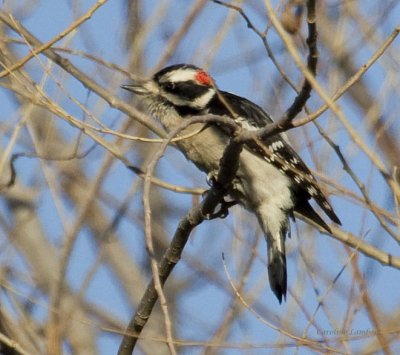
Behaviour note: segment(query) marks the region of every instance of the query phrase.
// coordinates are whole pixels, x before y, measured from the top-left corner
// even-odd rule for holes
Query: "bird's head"
[[[200,110],[204,109],[216,93],[216,90],[214,82],[207,72],[193,65],[185,64],[179,64],[167,67],[154,74],[150,80],[141,83],[130,85],[124,85],[121,87],[136,94],[160,99],[175,106],[182,107],[188,107],[195,110]]]

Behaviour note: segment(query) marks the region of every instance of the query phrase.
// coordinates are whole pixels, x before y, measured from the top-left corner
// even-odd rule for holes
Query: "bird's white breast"
[[[287,216],[282,212],[290,210],[293,206],[291,195],[289,178],[276,167],[247,149],[244,149],[241,154],[239,167],[234,185],[233,197],[238,200],[248,209],[256,213],[264,224],[268,224],[268,228],[274,231],[280,229],[280,225]],[[204,124],[194,124],[180,134],[186,135],[190,132],[199,131],[199,133],[187,139],[176,142],[176,144],[186,157],[191,161],[201,170],[207,173],[216,172],[225,147],[228,142],[228,136],[217,127],[208,127],[200,131]],[[163,105],[156,104],[149,107],[150,111],[159,118],[164,127],[169,131],[180,125],[184,119],[176,113],[176,111]]]

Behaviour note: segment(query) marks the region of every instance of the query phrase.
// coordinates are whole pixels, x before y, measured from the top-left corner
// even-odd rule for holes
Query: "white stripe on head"
[[[161,78],[161,83],[170,82],[174,83],[179,82],[183,82],[193,80],[195,80],[195,76],[198,70],[189,68],[185,68],[181,69],[175,70],[169,73],[168,73]]]

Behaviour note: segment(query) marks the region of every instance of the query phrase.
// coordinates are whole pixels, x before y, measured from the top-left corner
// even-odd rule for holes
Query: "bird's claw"
[[[217,171],[213,171],[209,173],[208,172],[206,179],[207,184],[211,187],[215,186],[215,185],[217,182],[217,176],[218,172]]]
[[[209,213],[206,217],[206,219],[212,220],[211,219],[221,218],[222,219],[226,218],[229,214],[229,208],[237,204],[238,202],[234,200],[232,201],[227,201],[223,200],[218,206],[219,206],[219,209],[210,214]]]

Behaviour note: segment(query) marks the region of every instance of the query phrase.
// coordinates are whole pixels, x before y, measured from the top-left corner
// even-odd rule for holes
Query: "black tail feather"
[[[287,282],[286,257],[284,253],[280,252],[274,252],[270,254],[268,265],[268,272],[270,287],[280,303],[282,302],[283,297],[286,301]]]
[[[327,216],[335,223],[339,225],[341,225],[341,222],[337,215],[335,213],[332,207],[325,197],[322,193],[323,192],[319,191],[320,193],[319,197],[314,197],[314,198],[318,204],[322,209]],[[310,206],[309,206],[310,208],[312,207]]]
[[[329,218],[334,222],[339,225],[341,225],[341,221],[340,220],[333,210],[332,207],[330,210],[324,209],[324,211]]]
[[[303,200],[301,204],[296,205],[295,210],[297,212],[313,221],[327,231],[327,232],[332,233],[331,229],[330,228],[326,223],[314,210],[307,200]],[[329,215],[330,218],[336,223],[340,224],[340,222],[336,215],[332,212],[333,214],[336,218],[338,222],[336,222],[333,217]]]

